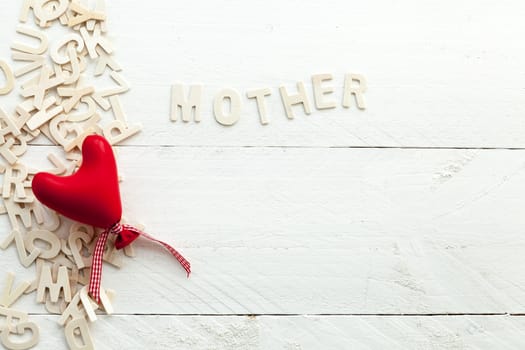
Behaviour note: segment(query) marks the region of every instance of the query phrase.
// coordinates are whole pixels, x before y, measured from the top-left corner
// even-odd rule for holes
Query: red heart
[[[83,160],[80,168],[73,175],[62,177],[47,173],[39,173],[34,176],[32,183],[32,188],[35,195],[40,202],[65,216],[83,223],[103,228],[107,228],[120,221],[122,213],[116,162],[111,146],[103,136],[91,135],[85,138],[82,147]]]

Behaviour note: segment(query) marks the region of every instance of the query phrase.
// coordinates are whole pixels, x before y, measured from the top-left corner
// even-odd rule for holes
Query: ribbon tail
[[[104,230],[98,237],[92,259],[92,266],[89,285],[89,293],[94,299],[98,304],[100,301],[100,291],[102,272],[103,256],[105,248],[106,243],[109,235],[109,230]]]
[[[191,273],[191,266],[190,262],[181,255],[177,250],[167,243],[157,239],[150,235],[132,226],[128,225],[122,225],[124,230],[133,232],[138,235],[134,239],[138,238],[139,235],[161,245],[169,251],[177,260],[187,273],[187,277],[189,277]]]
[[[140,236],[142,236],[165,247],[177,260],[185,270],[187,273],[187,277],[189,277],[191,270],[191,263],[183,257],[179,252],[170,245],[149,235],[134,227],[129,225],[122,225],[118,223],[103,231],[98,237],[92,259],[92,267],[89,285],[89,293],[98,304],[100,301],[100,292],[102,273],[103,257],[106,244],[110,233],[116,234],[117,237],[115,245],[118,250],[128,245]]]

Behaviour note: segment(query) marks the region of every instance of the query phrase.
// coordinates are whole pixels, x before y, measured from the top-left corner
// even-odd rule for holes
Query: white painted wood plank
[[[524,151],[291,149],[269,148],[252,149],[238,146],[314,146],[524,147],[522,41],[524,5],[519,1],[457,3],[402,1],[392,5],[383,0],[363,3],[333,1],[327,9],[322,2],[232,2],[230,8],[216,2],[190,3],[165,2],[148,10],[119,0],[110,2],[110,32],[118,46],[117,55],[133,88],[123,102],[131,120],[145,123],[145,132],[127,143],[146,147],[122,147],[119,165],[124,176],[123,193],[127,217],[146,224],[147,231],[174,244],[192,261],[195,271],[190,280],[169,256],[144,241],[137,244],[137,258],[126,261],[121,271],[106,265],[104,279],[106,286],[117,290],[117,313],[190,314],[260,313],[289,314],[358,313],[524,313],[523,242]],[[314,349],[523,348],[523,317],[417,317],[287,317],[123,316],[104,318],[92,327],[98,348],[263,349]],[[287,122],[276,91],[281,82],[289,87],[317,72],[334,72],[337,100],[341,99],[342,74],[351,70],[365,74],[369,81],[367,112],[337,108]],[[240,124],[227,129],[214,123],[211,113],[211,99],[220,88],[231,86],[244,93],[247,88],[269,86],[274,94],[269,98],[270,125],[259,126],[255,106],[246,100]],[[204,121],[199,125],[168,122],[170,83],[177,82],[205,84]],[[62,335],[52,316],[34,316],[43,326],[41,349],[65,348]],[[0,43],[12,42],[18,3],[4,2],[0,4]],[[17,278],[31,278],[34,271],[20,268],[13,247],[0,254],[2,269],[17,271]],[[33,147],[25,161],[40,166],[51,147]],[[14,307],[43,314],[33,295],[24,297]],[[0,97],[1,106],[14,107],[16,96]],[[1,217],[0,232],[7,233],[6,219]],[[173,145],[194,147],[150,147],[157,145]],[[7,43],[0,57],[8,57]]]
[[[330,350],[353,349],[361,350],[380,349],[406,350],[411,349],[519,349],[525,346],[525,321],[524,317],[494,316],[418,317],[342,317],[327,316],[275,317],[270,316],[256,317],[217,317],[195,316],[191,317],[171,316],[113,316],[101,318],[90,327],[97,349],[163,349],[198,350],[202,349],[229,350],[310,350],[325,349]],[[37,349],[66,349],[61,329],[56,324],[56,317],[46,316],[32,316],[41,327],[41,341]]]
[[[477,150],[319,149],[120,147],[118,161],[123,176],[122,191],[125,215],[131,220],[144,223],[148,232],[173,244],[192,262],[194,272],[189,279],[170,255],[146,242],[138,242],[136,259],[126,260],[122,270],[105,267],[104,286],[117,290],[116,311],[122,313],[201,314],[244,313],[300,314],[349,313],[524,313],[525,278],[520,269],[525,263],[523,232],[525,200],[523,196],[525,180],[524,151],[496,150]],[[21,270],[13,246],[0,255],[0,263],[6,269]],[[32,147],[25,159],[38,167],[52,147]],[[31,312],[43,312],[30,296],[19,304]],[[2,233],[8,229],[3,216]]]
[[[116,56],[133,88],[122,100],[131,121],[144,122],[144,133],[128,142],[142,145],[365,146],[468,147],[525,147],[524,67],[525,53],[521,34],[525,29],[525,4],[521,1],[428,1],[406,0],[393,2],[381,0],[363,2],[342,0],[327,2],[313,0],[283,2],[278,0],[218,2],[189,2],[163,1],[152,6],[130,5],[128,0],[108,1],[109,35],[116,44]],[[293,122],[286,119],[277,89],[282,83],[291,90],[297,81],[309,82],[311,74],[322,72],[334,73],[335,99],[341,101],[343,73],[358,72],[367,76],[369,88],[366,97],[369,108],[365,112],[339,107],[330,111],[316,111],[307,118],[297,111],[298,117]],[[235,88],[244,95],[247,88],[270,87],[273,93],[268,99],[270,125],[260,126],[254,101],[243,99],[243,112],[240,122],[232,127],[222,127],[213,120],[212,97],[223,87]],[[203,121],[199,124],[169,123],[170,85],[176,82],[205,84]],[[0,6],[0,42],[5,43],[0,57],[9,57],[8,43],[12,41],[20,3],[5,0]],[[0,103],[13,107],[16,101],[14,93],[7,98],[1,97]]]

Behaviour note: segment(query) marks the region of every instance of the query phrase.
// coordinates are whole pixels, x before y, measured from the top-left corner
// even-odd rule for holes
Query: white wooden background
[[[326,1],[316,0],[148,1],[108,0],[109,34],[116,46],[116,55],[133,90],[122,97],[129,120],[143,123],[143,132],[119,147],[119,168],[123,176],[122,193],[127,218],[144,223],[148,232],[173,243],[192,262],[194,271],[189,280],[169,255],[142,240],[136,246],[137,258],[126,260],[123,269],[105,268],[104,285],[117,291],[116,315],[103,318],[91,327],[98,349],[418,349],[521,349],[525,348],[525,207],[525,3],[518,0],[416,0]],[[296,81],[304,81],[312,98],[310,75],[318,73],[334,73],[335,97],[341,101],[343,74],[360,73],[368,79],[367,111],[338,107],[304,116],[299,106],[296,119],[287,121],[278,93],[279,84],[293,89]],[[270,87],[273,95],[268,98],[269,125],[260,125],[254,101],[243,98],[243,112],[239,124],[226,128],[213,121],[212,96],[226,86],[244,93],[249,88]],[[200,124],[169,121],[170,84],[204,84],[203,120]],[[32,296],[19,300],[14,307],[30,312],[42,328],[39,349],[62,349],[66,346],[61,329]],[[0,58],[9,59],[20,3],[12,0],[0,2]],[[20,278],[34,276],[34,271],[21,268],[13,246],[0,254],[1,269],[15,271]],[[55,147],[36,142],[25,158],[40,164]],[[18,101],[17,96],[0,97],[0,104],[10,110]],[[7,218],[1,218],[0,232],[7,234]]]

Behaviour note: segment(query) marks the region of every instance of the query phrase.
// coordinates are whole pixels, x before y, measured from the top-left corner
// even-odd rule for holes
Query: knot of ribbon
[[[140,230],[130,225],[117,223],[102,232],[98,237],[92,259],[92,267],[89,286],[89,293],[98,304],[100,301],[100,290],[102,273],[103,257],[107,240],[110,234],[115,234],[117,237],[115,241],[115,246],[118,250],[124,248],[130,244],[140,236],[148,239],[165,247],[177,260],[186,271],[188,278],[191,272],[191,265],[178,251],[168,244],[155,238]]]

